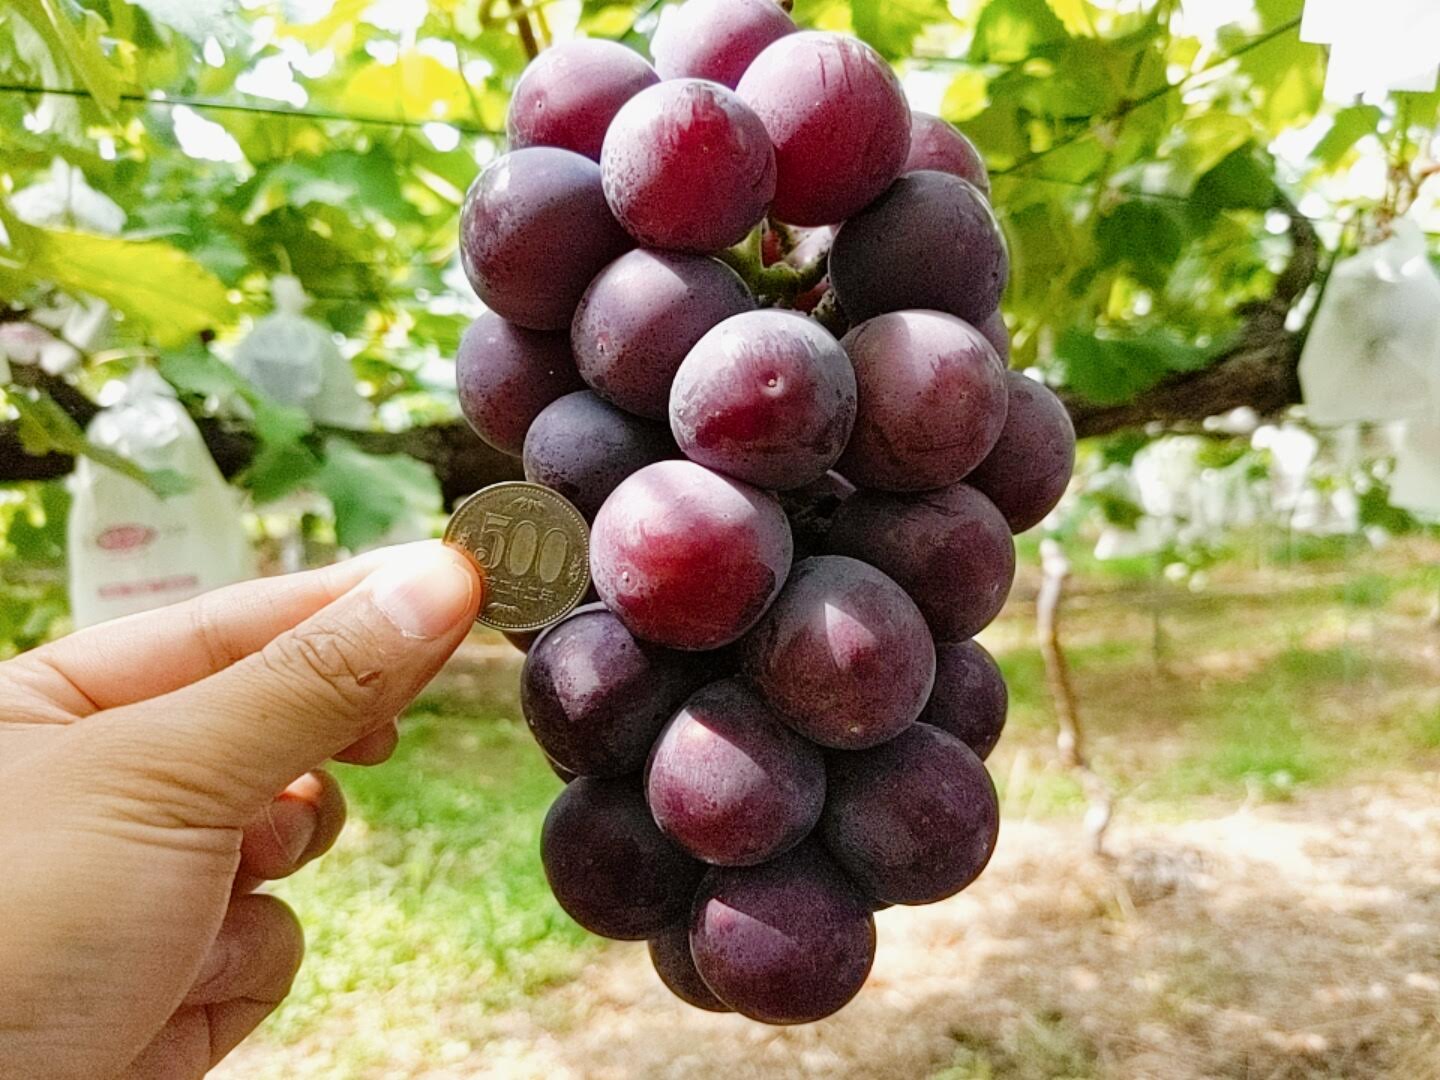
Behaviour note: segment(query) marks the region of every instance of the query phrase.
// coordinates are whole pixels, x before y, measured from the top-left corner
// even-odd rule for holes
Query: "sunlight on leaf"
[[[152,341],[162,346],[183,344],[204,330],[230,321],[232,306],[222,283],[187,254],[163,242],[131,240],[58,229],[32,229],[28,271],[37,281],[48,281],[70,292],[102,298],[144,327]]]
[[[335,511],[337,536],[342,546],[355,550],[379,540],[396,524],[415,513],[437,513],[442,505],[439,485],[429,467],[403,455],[378,456],[365,453],[341,438],[331,438],[326,445],[324,463],[314,478],[315,487],[330,499]]]

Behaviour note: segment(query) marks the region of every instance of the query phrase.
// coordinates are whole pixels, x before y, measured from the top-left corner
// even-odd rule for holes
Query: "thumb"
[[[412,546],[333,603],[276,638],[258,652],[197,683],[165,695],[104,713],[79,727],[95,760],[117,782],[128,774],[144,778],[143,799],[153,813],[194,825],[241,825],[265,807],[286,785],[401,713],[439,670],[471,629],[481,600],[481,581],[468,559],[440,544]]]

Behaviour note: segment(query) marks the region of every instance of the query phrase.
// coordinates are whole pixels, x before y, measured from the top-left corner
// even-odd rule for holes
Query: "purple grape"
[[[848,1003],[863,986],[875,957],[875,927],[868,903],[830,857],[811,842],[772,862],[756,868],[716,868],[706,875],[696,897],[690,932],[691,956],[703,980],[719,999],[750,1019],[777,1025],[811,1023],[832,1014]]]
[[[521,704],[528,726],[547,756],[570,772],[581,775],[615,777],[640,771],[660,730],[701,681],[692,658],[637,641],[600,603],[582,608],[543,634],[530,650],[521,673]]]
[[[1009,391],[1007,420],[992,453],[966,480],[989,497],[1005,517],[1014,533],[1022,532],[1040,523],[1059,503],[1071,479],[1075,462],[1076,438],[1072,420],[1060,399],[1048,388],[1016,371],[1007,373]]]
[[[520,457],[527,432],[535,418],[556,399],[584,387],[575,369],[566,335],[524,329],[508,322],[493,312],[486,312],[473,322],[461,339],[456,358],[457,389],[462,412],[474,431],[483,441],[501,452]]]
[[[775,190],[775,155],[760,119],[731,91],[715,83],[694,79],[661,83],[638,94],[620,110],[610,128],[601,157],[604,192],[613,214],[644,246],[700,253],[718,251],[740,242],[764,217]]]
[[[978,325],[997,309],[1009,275],[1009,257],[1001,229],[984,195],[971,183],[946,173],[923,171],[903,175],[885,194],[842,226],[832,250],[828,269],[839,303],[851,320],[857,323],[881,314],[908,309],[940,310]]]
[[[660,81],[659,75],[638,53],[618,43],[600,39],[575,39],[546,48],[525,70],[515,88],[508,113],[507,128],[511,149],[535,146],[551,146],[571,150],[598,162],[606,132],[617,111],[634,95]]]
[[[771,495],[687,461],[667,461],[646,467],[623,482],[599,511],[591,535],[592,576],[603,601],[637,637],[684,650],[713,650],[737,640],[759,620],[781,589],[792,566],[793,542],[783,511]]]
[[[790,523],[794,540],[796,561],[823,553],[823,545],[841,505],[857,492],[855,486],[838,473],[831,471],[817,481],[800,488],[778,493],[778,497]]]
[[[923,613],[936,642],[952,642],[970,639],[993,620],[1003,607],[1014,580],[1016,561],[1014,544],[1004,517],[985,496],[965,483],[907,498],[876,492],[861,492],[841,507],[827,541],[827,551],[863,560],[885,572],[913,597]]]
[[[992,656],[978,642],[970,641],[937,644],[937,671],[935,685],[929,702],[919,718],[919,723],[931,725],[965,742],[983,762],[988,757],[999,740],[1005,724],[1008,708],[1008,690],[1001,671]]]
[[[1010,334],[1001,310],[997,309],[981,323],[976,325],[976,329],[988,340],[995,349],[998,357],[1003,365],[1008,367],[1010,355],[1011,341]]]
[[[848,219],[883,193],[900,174],[909,150],[911,116],[899,81],[885,59],[862,41],[831,33],[805,32],[787,35],[772,43],[755,59],[738,84],[737,93],[760,116],[775,148],[778,172],[772,212],[779,221],[801,226],[831,225]],[[895,268],[877,268],[879,274]]]
[[[692,78],[707,79],[733,89],[757,55],[774,41],[796,30],[794,22],[775,0],[687,0],[678,6],[665,9],[651,44],[657,70],[664,79]]]
[[[582,294],[597,273],[634,244],[606,207],[598,164],[578,154],[552,147],[533,147],[510,152],[489,165],[470,188],[461,211],[460,250],[465,271],[478,296],[491,309],[513,323],[536,330],[567,330]]]
[[[669,432],[663,426],[629,415],[588,391],[578,391],[557,399],[535,418],[525,439],[523,459],[526,479],[552,488],[571,501],[587,520],[592,520],[607,497],[627,476],[654,462],[679,456]]]
[[[863,891],[880,900],[897,904],[924,905],[953,896],[979,877],[993,853],[999,830],[999,805],[993,782],[977,755],[958,738],[925,724],[916,724],[893,741],[863,753],[834,755],[830,762],[830,793],[820,829],[827,849]]]
[[[664,729],[652,752],[646,772],[646,792],[652,813],[661,830],[694,857],[717,866],[752,866],[770,860],[799,844],[814,829],[824,803],[825,765],[819,748],[799,737],[740,680],[716,682],[694,694]]]
[[[519,632],[501,631],[502,636],[516,649],[522,653],[528,654],[529,650],[541,635],[539,631],[529,632]]]
[[[903,169],[904,173],[925,170],[944,172],[967,180],[988,196],[990,189],[989,174],[982,157],[972,142],[952,125],[936,116],[915,110],[912,115],[910,152]]]
[[[859,387],[859,406],[853,436],[836,468],[860,487],[892,491],[920,491],[945,487],[958,481],[985,460],[1001,434],[1008,402],[1004,372],[992,347],[974,327],[956,318],[931,311],[904,311],[877,317],[852,329],[842,342],[852,361]]]
[[[846,351],[822,326],[795,312],[771,309],[736,315],[708,332],[689,354],[676,375],[670,399],[670,427],[681,450],[693,461],[760,487],[776,489],[798,488],[822,478],[845,448],[856,418],[856,377]]]
[[[742,279],[728,265],[709,257],[635,249],[602,270],[582,298],[573,323],[571,339],[577,367],[583,379],[597,394],[629,412],[655,420],[666,421],[673,378],[689,351],[709,330],[729,317],[753,310],[756,302]]]
[[[929,697],[935,677],[935,648],[921,612],[900,586],[874,567],[851,558],[824,555],[797,564],[784,591],[744,644],[745,669],[765,698],[796,731],[825,747],[861,750],[895,737],[916,719]]]
[[[696,969],[690,947],[688,924],[683,922],[650,939],[648,945],[652,963],[659,978],[674,995],[692,1006],[711,1012],[726,1013],[734,1011],[715,996],[706,985]]]
[[[551,806],[540,834],[542,863],[553,895],[571,919],[593,934],[618,940],[648,940],[684,918],[704,870],[658,831],[634,779],[615,780],[582,777],[570,783]]]
[[[560,779],[567,786],[579,778],[578,775],[562,766],[552,758],[545,754],[545,759],[547,764],[556,777]]]

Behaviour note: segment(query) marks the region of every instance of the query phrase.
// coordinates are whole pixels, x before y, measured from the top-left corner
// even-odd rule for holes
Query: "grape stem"
[[[838,299],[833,289],[827,289],[811,313],[811,317],[838,339],[843,338],[850,328],[850,323],[839,304]]]
[[[814,288],[824,279],[828,268],[828,251],[823,251],[816,258],[802,266],[796,267],[782,261],[766,267],[763,258],[763,226],[756,228],[740,243],[719,253],[718,257],[738,273],[762,303],[768,306],[788,306],[798,297]]]

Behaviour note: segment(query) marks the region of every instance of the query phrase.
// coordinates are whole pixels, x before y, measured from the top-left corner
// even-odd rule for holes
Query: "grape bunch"
[[[507,120],[511,150],[484,170],[467,195],[460,224],[463,266],[488,311],[467,331],[456,358],[461,407],[481,439],[523,460],[526,477],[566,495],[590,522],[594,601],[530,641],[521,680],[524,717],[566,788],[549,811],[541,839],[544,868],[557,901],[582,927],[609,938],[647,941],[659,978],[685,1002],[774,1024],[808,1023],[837,1011],[861,989],[875,956],[875,910],[944,900],[982,872],[998,840],[998,800],[984,763],[1004,725],[1008,693],[995,661],[972,638],[998,615],[1016,574],[1013,534],[1037,524],[1060,499],[1074,466],[1074,431],[1060,401],[1039,383],[1007,370],[1008,337],[998,309],[1010,268],[981,157],[963,135],[937,117],[912,112],[892,68],[868,45],[840,34],[800,31],[775,0],[689,0],[667,11],[653,42],[654,65],[618,43],[584,39],[550,48],[521,76]]]

